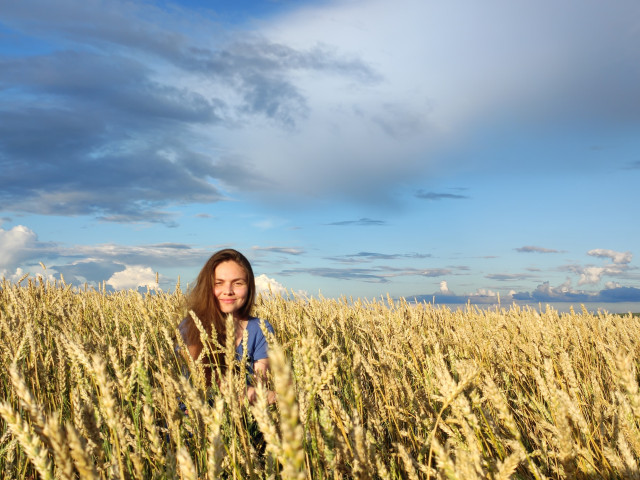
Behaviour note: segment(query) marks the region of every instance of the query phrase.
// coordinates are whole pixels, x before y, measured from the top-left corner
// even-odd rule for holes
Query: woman
[[[195,313],[210,336],[214,336],[222,347],[226,344],[226,316],[231,313],[234,317],[236,356],[239,361],[243,355],[242,339],[244,331],[248,332],[247,353],[248,362],[247,369],[249,374],[253,374],[258,381],[265,381],[269,365],[267,350],[267,341],[260,326],[261,320],[250,315],[255,299],[255,280],[251,265],[244,255],[234,249],[225,249],[214,253],[201,270],[196,281],[188,296],[188,309]],[[181,322],[179,329],[190,354],[194,360],[199,357],[203,349],[199,331],[192,318],[188,316]],[[254,386],[249,384],[247,388],[247,397],[251,403],[255,402],[256,395]],[[265,320],[266,329],[273,334],[273,327]],[[207,370],[208,381],[212,380],[210,366]],[[273,401],[273,395],[270,391],[269,399]],[[217,356],[217,361],[221,360],[223,356]],[[209,363],[215,360],[208,359]]]

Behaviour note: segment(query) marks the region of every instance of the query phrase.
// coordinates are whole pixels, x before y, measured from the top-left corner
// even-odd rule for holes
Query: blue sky
[[[26,273],[64,278],[75,285],[104,283],[115,289],[153,285],[158,271],[163,290],[192,281],[210,254],[221,247],[237,247],[252,260],[260,286],[329,297],[407,297],[452,304],[510,302],[554,305],[563,309],[583,303],[613,311],[640,311],[640,224],[636,208],[640,201],[640,7],[637,2],[464,0],[448,2],[402,0],[183,2],[63,0],[0,0],[0,274],[15,281]]]

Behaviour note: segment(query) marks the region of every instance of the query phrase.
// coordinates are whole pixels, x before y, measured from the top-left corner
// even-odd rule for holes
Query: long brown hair
[[[226,331],[225,316],[221,311],[217,300],[214,294],[214,276],[216,267],[220,264],[227,261],[234,261],[245,271],[247,278],[248,291],[245,303],[238,311],[238,315],[244,318],[249,316],[254,304],[256,287],[252,268],[247,258],[241,253],[233,249],[223,249],[213,254],[202,268],[195,283],[188,293],[187,298],[187,310],[193,310],[201,322],[207,333],[217,339],[218,343],[224,347],[226,338]],[[186,320],[184,340],[187,345],[196,345],[202,350],[202,344],[199,331],[190,315],[188,315]]]

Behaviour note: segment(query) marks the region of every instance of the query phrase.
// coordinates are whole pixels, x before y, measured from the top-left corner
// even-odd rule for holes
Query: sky
[[[451,305],[550,305],[565,311],[573,305],[616,312],[640,311],[640,47],[640,5],[636,0],[602,1],[414,0],[276,1],[0,0],[0,276],[15,282],[28,275],[114,290],[187,287],[212,253],[223,247],[237,248],[251,260],[260,289],[296,295],[372,299],[386,296]]]

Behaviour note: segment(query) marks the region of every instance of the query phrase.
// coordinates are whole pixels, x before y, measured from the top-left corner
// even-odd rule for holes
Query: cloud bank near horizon
[[[176,265],[199,267],[209,258],[212,249],[194,248],[187,244],[172,243],[126,246],[113,244],[69,246],[39,242],[36,233],[24,226],[20,225],[7,229],[0,228],[0,275],[15,282],[27,273],[53,279],[63,275],[66,282],[76,285],[86,284],[97,286],[104,282],[114,290],[144,288],[173,288],[177,279],[160,273],[160,284],[156,283],[156,273]],[[342,281],[359,280],[368,283],[384,284],[400,278],[440,278],[440,290],[427,294],[407,294],[404,298],[430,302],[435,297],[437,303],[462,304],[469,302],[479,304],[496,303],[499,291],[481,288],[471,293],[456,294],[450,290],[446,278],[453,276],[467,274],[467,266],[426,268],[395,266],[397,262],[407,261],[434,260],[431,254],[360,252],[328,259],[342,265],[394,261],[394,266],[383,263],[362,267],[303,267],[283,268],[268,275],[261,273],[256,277],[261,291],[277,293],[299,290],[278,280],[290,278],[296,275],[306,275]],[[601,290],[579,290],[572,288],[572,279],[568,278],[563,284],[553,287],[549,281],[543,281],[532,291],[511,291],[499,294],[502,301],[547,302],[640,302],[640,289],[621,285],[616,282],[607,282]],[[578,285],[597,285],[606,276],[630,275],[638,269],[632,264],[633,256],[631,252],[619,252],[607,249],[593,249],[586,252],[587,256],[613,261],[603,266],[573,265],[564,268],[578,277]],[[273,245],[264,247],[255,246],[250,253],[261,256],[251,260],[255,265],[281,264],[282,255],[297,257],[306,255],[305,251],[299,248]],[[499,273],[486,275],[488,279],[496,281],[516,281],[536,278],[535,274]],[[48,263],[43,271],[40,262]],[[590,276],[590,282],[584,282],[585,276]]]
[[[458,305],[470,303],[476,305],[491,305],[499,303],[508,304],[513,302],[536,303],[569,303],[573,304],[588,303],[617,303],[640,302],[640,288],[630,287],[624,287],[617,284],[607,284],[604,289],[597,291],[574,290],[571,286],[571,280],[556,287],[551,286],[548,281],[539,285],[532,292],[519,292],[511,291],[505,294],[486,289],[479,289],[475,293],[462,294],[458,295],[448,290],[446,282],[442,282],[440,290],[429,294],[424,294],[405,297],[406,299],[429,303]]]

